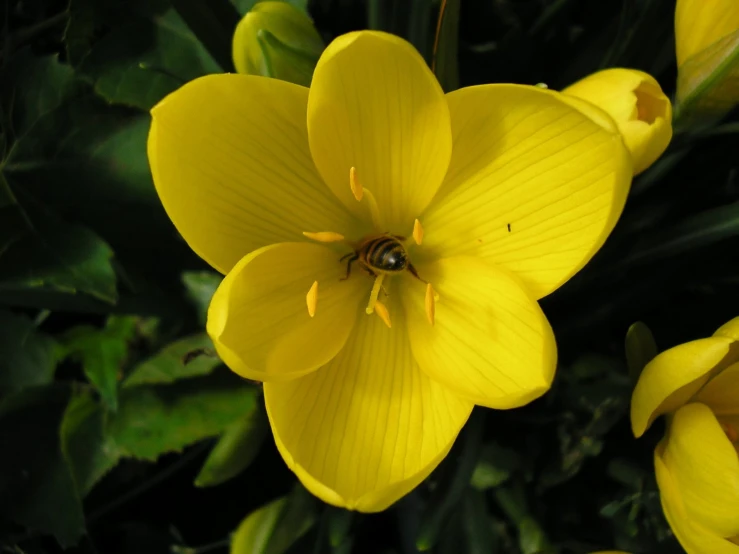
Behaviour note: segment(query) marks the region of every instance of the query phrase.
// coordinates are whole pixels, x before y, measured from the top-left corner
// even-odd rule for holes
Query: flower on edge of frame
[[[638,70],[619,68],[613,68],[596,72],[565,88],[562,93],[590,102],[609,114],[616,123],[633,158],[634,168],[634,175],[641,173],[654,163],[665,151],[672,139],[672,106],[670,100],[664,93],[659,84],[651,75]]]
[[[614,124],[604,128],[564,101],[561,94],[523,85],[481,85],[445,94],[417,51],[408,42],[386,33],[365,31],[340,36],[327,47],[317,65],[310,89],[273,79],[242,75],[211,75],[186,84],[155,107],[147,148],[154,181],[168,215],[194,252],[226,276],[210,304],[207,329],[224,363],[244,377],[264,381],[265,402],[276,445],[288,465],[310,491],[328,503],[362,511],[381,511],[418,485],[445,457],[475,404],[500,409],[519,407],[548,391],[557,365],[553,333],[536,300],[554,291],[584,266],[605,241],[623,209],[632,175],[631,159]],[[356,266],[346,280],[346,260],[360,240],[386,233],[400,236],[419,279],[407,271],[375,278]]]
[[[632,430],[639,438],[659,415],[667,415],[667,432],[655,450],[654,458],[656,475],[663,509],[669,524],[684,549],[690,554],[739,554],[739,458],[737,451],[739,442],[739,318],[735,318],[718,329],[713,336],[678,345],[661,353],[645,366],[632,395],[631,414]]]

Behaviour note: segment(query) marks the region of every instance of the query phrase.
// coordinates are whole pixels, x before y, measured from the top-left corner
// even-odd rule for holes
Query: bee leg
[[[339,259],[339,262],[342,262],[348,258],[356,254],[355,252],[351,252],[346,254]]]
[[[407,240],[407,237],[399,235],[389,234],[388,234],[389,236],[398,240],[402,242]]]
[[[340,281],[347,280],[349,277],[351,273],[351,267],[353,262],[359,259],[359,256],[355,253],[351,253],[349,257],[347,265],[347,269],[345,277],[341,278],[340,277]],[[340,261],[342,261],[347,258],[347,256],[343,256]]]
[[[428,282],[420,277],[417,272],[413,265],[409,263],[407,267],[407,268],[412,275],[420,281],[426,284],[428,284]]]

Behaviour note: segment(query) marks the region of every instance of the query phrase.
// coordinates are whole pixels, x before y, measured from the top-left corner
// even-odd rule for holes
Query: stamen
[[[412,235],[414,240],[417,245],[421,245],[424,233],[424,230],[419,220],[415,219],[413,230],[413,234]]]
[[[302,234],[308,238],[317,241],[326,243],[343,241],[345,238],[344,236],[338,233],[327,231],[322,232],[303,232]]]
[[[357,201],[361,201],[363,197],[363,188],[357,177],[356,167],[351,167],[349,177],[350,185],[352,192],[354,196]]]
[[[376,199],[369,189],[364,188],[358,179],[356,167],[351,167],[349,178],[351,190],[356,200],[361,201],[366,195],[367,199],[367,203],[373,223],[377,229],[381,229],[382,227],[379,215],[379,211]]]
[[[435,291],[430,283],[427,284],[425,299],[425,307],[427,318],[430,324],[430,325],[434,326],[435,320],[435,303],[439,298]]]
[[[385,274],[380,274],[375,279],[368,304],[366,308],[366,312],[368,315],[373,313],[378,302],[378,296],[380,291],[382,287],[382,282]]]
[[[375,312],[382,320],[386,324],[388,328],[392,328],[389,313],[386,306],[380,301],[376,301],[374,306]]]
[[[317,305],[318,281],[314,281],[306,296],[306,302],[309,315],[311,318],[315,316]]]

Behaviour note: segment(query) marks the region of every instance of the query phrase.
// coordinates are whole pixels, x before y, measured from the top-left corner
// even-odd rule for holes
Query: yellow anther
[[[419,220],[415,219],[412,236],[414,240],[417,245],[421,245],[424,233],[424,230]]]
[[[380,291],[382,287],[382,282],[385,274],[379,274],[375,279],[368,304],[366,308],[366,312],[368,315],[373,313],[378,302],[378,296]]]
[[[315,316],[317,306],[318,292],[318,281],[314,281],[306,296],[306,302],[309,315],[311,318]]]
[[[352,192],[354,196],[357,201],[361,201],[363,197],[363,188],[357,177],[356,167],[351,167],[349,177],[350,185]]]
[[[429,282],[426,287],[425,304],[425,308],[428,321],[433,326],[435,322],[435,304],[438,299],[438,296]]]
[[[390,317],[387,308],[383,303],[378,300],[375,303],[374,309],[374,313],[378,315],[387,326],[388,328],[392,328]]]
[[[334,232],[327,231],[325,232],[303,232],[302,234],[308,238],[317,241],[326,243],[343,241],[346,238],[342,235]]]

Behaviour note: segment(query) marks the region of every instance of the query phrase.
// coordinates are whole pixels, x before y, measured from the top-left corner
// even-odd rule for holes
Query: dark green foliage
[[[662,433],[658,427],[637,441],[631,435],[628,416],[633,381],[655,351],[708,334],[737,314],[739,276],[738,125],[736,110],[715,126],[677,135],[665,156],[635,180],[624,214],[607,244],[581,273],[541,303],[557,335],[560,362],[554,386],[547,395],[521,410],[476,412],[445,461],[420,487],[382,514],[362,515],[323,505],[297,484],[274,447],[259,387],[236,377],[222,367],[204,330],[208,304],[221,279],[189,250],[165,214],[151,179],[146,153],[150,108],[183,83],[207,74],[231,70],[230,39],[234,25],[256,0],[10,0],[0,11],[0,552],[130,554],[227,552],[231,536],[248,515],[255,526],[242,544],[270,553],[574,553],[621,549],[637,554],[681,552],[663,517],[653,471],[652,452]],[[445,90],[488,82],[544,83],[557,90],[603,67],[634,67],[652,73],[671,97],[675,90],[673,0],[447,0],[436,52],[434,46],[441,0],[289,0],[310,14],[326,43],[341,33],[367,27],[398,33],[411,41],[434,69]]]

